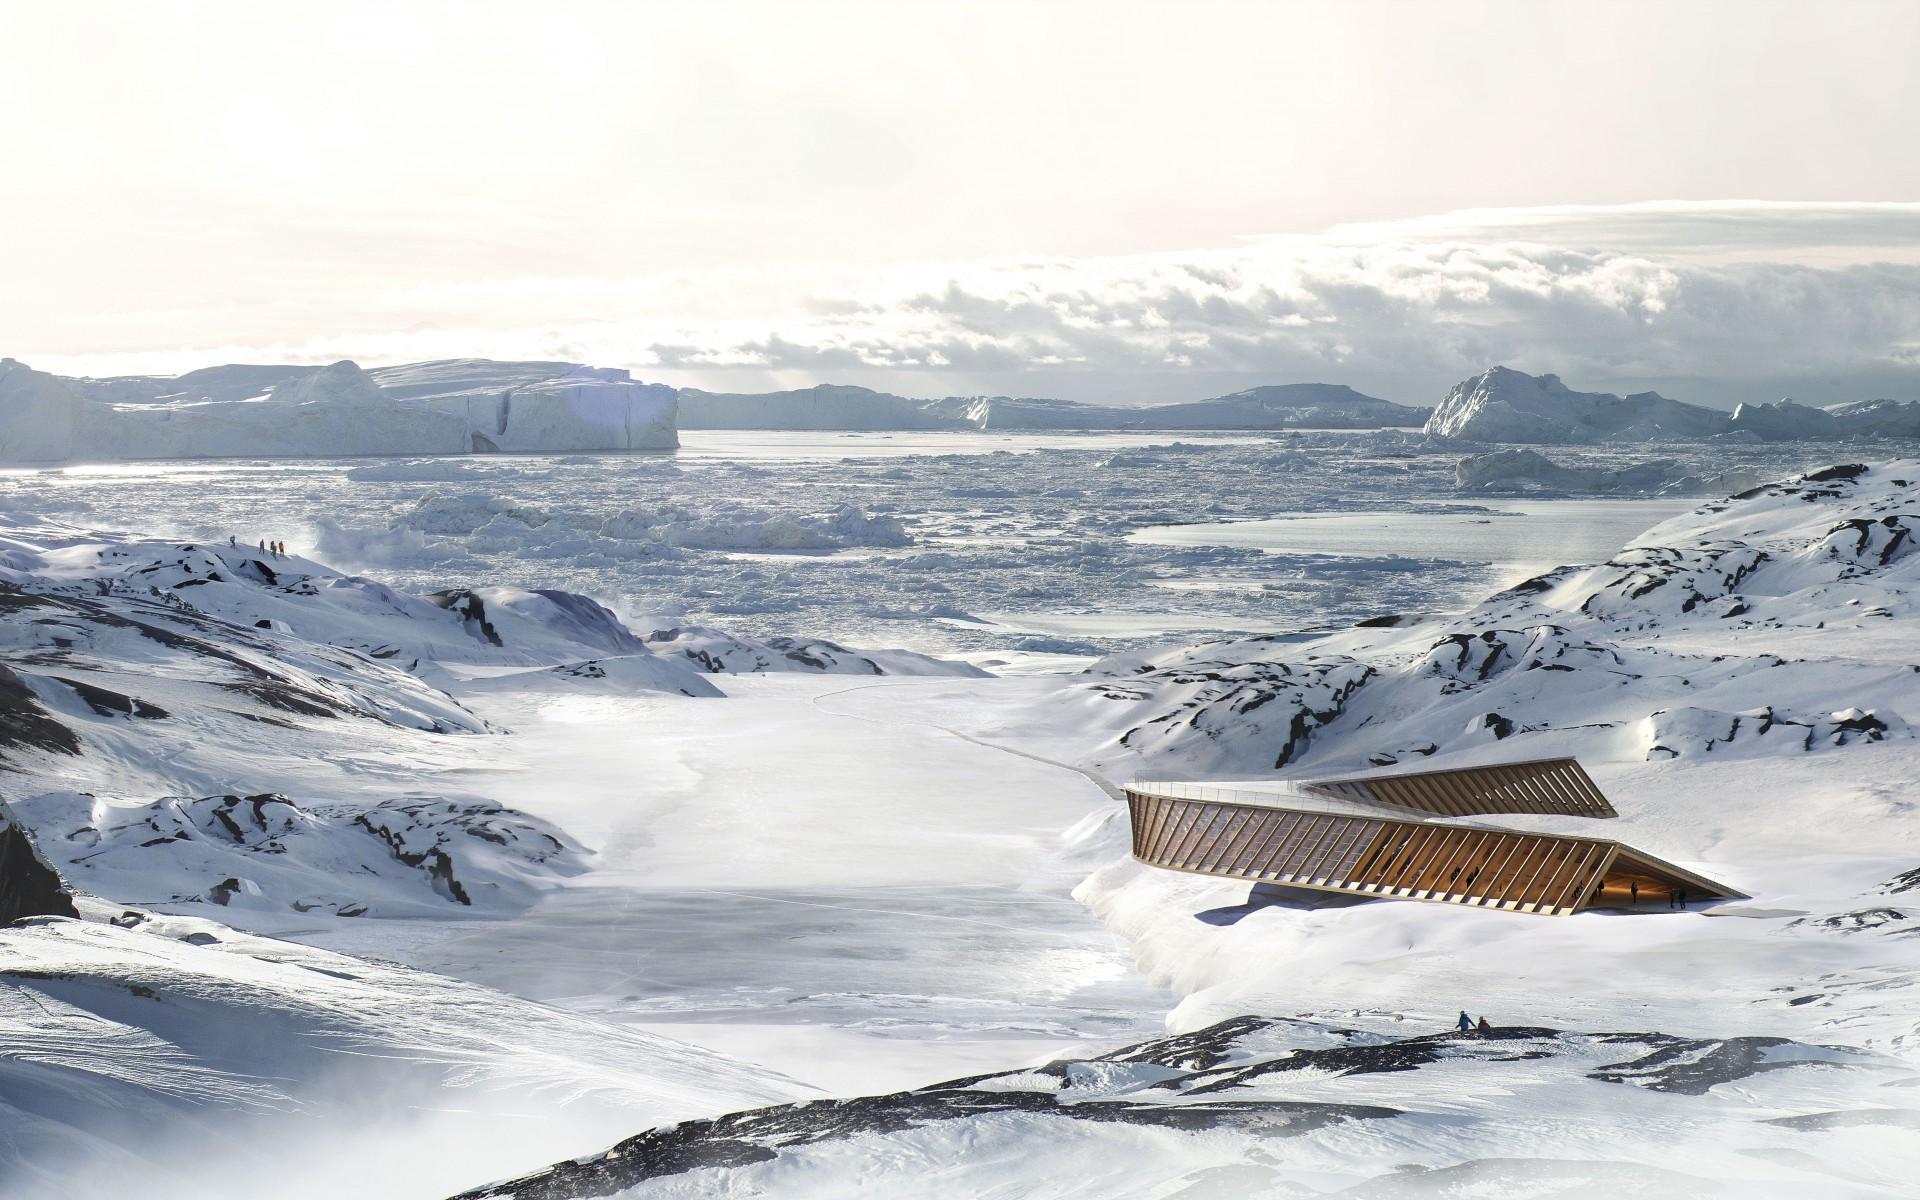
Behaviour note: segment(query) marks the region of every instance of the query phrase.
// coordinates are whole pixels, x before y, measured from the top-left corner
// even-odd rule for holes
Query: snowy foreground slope
[[[636,631],[584,596],[487,584],[403,591],[299,557],[96,533],[14,513],[0,545],[0,824],[19,823],[77,891],[78,920],[53,912],[0,930],[0,1193],[35,1197],[192,1196],[1094,1196],[1902,1196],[1919,1166],[1920,839],[1912,832],[1920,652],[1913,611],[1920,463],[1830,469],[1707,506],[1652,530],[1605,565],[1551,571],[1456,615],[1388,614],[1319,640],[1247,639],[1108,659],[1084,675],[990,679],[916,656],[693,626]],[[1563,919],[1320,896],[1153,870],[1126,859],[1125,820],[1089,779],[1181,778],[1211,785],[1402,764],[1455,765],[1576,752],[1623,814],[1597,831],[1730,883],[1754,899],[1689,911],[1597,911]],[[1491,1021],[1486,1039],[1448,1033],[1461,1007]]]
[[[757,642],[710,630],[666,630],[648,640],[582,595],[482,586],[413,595],[303,559],[244,548],[122,538],[8,513],[0,545],[0,912],[26,918],[0,930],[0,1195],[63,1198],[113,1194],[136,1174],[147,1196],[223,1194],[257,1168],[293,1172],[273,1196],[355,1194],[436,1195],[521,1167],[533,1145],[567,1153],[643,1123],[817,1093],[777,1072],[655,1034],[437,975],[245,934],[232,926],[257,923],[315,934],[385,923],[451,927],[509,917],[593,870],[596,852],[555,823],[499,803],[468,769],[515,740],[453,696],[571,699],[726,704],[724,683],[745,673],[875,674],[965,669],[903,652],[862,654],[810,638]],[[44,859],[79,893],[78,914],[35,875]],[[209,1138],[236,1147],[210,1161]]]
[[[1650,531],[1604,565],[1551,571],[1454,616],[1387,615],[1318,642],[1249,639],[1109,660],[1077,680],[1021,682],[1028,704],[993,711],[963,684],[935,681],[873,702],[957,720],[972,735],[1119,779],[1246,781],[1416,763],[1439,766],[1578,753],[1623,815],[1594,829],[1735,885],[1754,899],[1676,912],[1657,906],[1557,918],[1338,897],[1160,871],[1127,860],[1123,813],[1080,832],[1108,856],[1076,893],[1131,943],[1141,969],[1182,996],[1164,1041],[883,1095],[771,1108],[637,1132],[602,1156],[573,1160],[467,1195],[538,1200],[594,1196],[843,1195],[849,1182],[894,1196],[1424,1196],[1907,1196],[1920,1161],[1920,813],[1920,748],[1908,720],[1919,708],[1920,462],[1829,469],[1706,506]],[[1486,1038],[1449,1033],[1459,1008],[1490,1019]]]

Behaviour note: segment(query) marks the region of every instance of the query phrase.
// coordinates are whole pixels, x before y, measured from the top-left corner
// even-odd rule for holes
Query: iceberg
[[[201,369],[175,377],[139,376],[68,380],[0,359],[0,461],[23,463],[244,456],[304,457],[435,456],[484,452],[665,451],[678,446],[674,389],[632,380],[627,370],[558,362],[495,362],[477,359],[448,360],[368,370],[349,360],[322,367],[233,364]]]
[[[1555,374],[1535,376],[1498,366],[1455,385],[1424,425],[1427,434],[1475,441],[1548,444],[1693,439],[1729,432],[1733,419],[1725,412],[1672,400],[1651,391],[1622,397],[1608,393],[1579,392],[1568,388]]]

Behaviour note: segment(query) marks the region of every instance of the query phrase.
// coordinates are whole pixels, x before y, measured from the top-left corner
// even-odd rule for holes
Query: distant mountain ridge
[[[1264,386],[1199,401],[1146,406],[1097,405],[1057,399],[974,396],[921,400],[849,385],[831,385],[765,393],[719,393],[690,388],[680,391],[680,425],[687,429],[1038,431],[1103,429],[1189,430],[1317,428],[1364,429],[1420,426],[1432,410],[1379,400],[1342,385],[1307,383]]]
[[[1730,413],[1645,392],[1625,396],[1573,390],[1554,374],[1531,375],[1499,365],[1459,383],[1432,409],[1385,401],[1336,383],[1263,385],[1193,402],[1130,406],[1031,397],[969,396],[918,399],[841,383],[762,393],[723,393],[635,381],[626,370],[559,361],[502,361],[466,357],[365,369],[348,360],[328,366],[227,363],[174,376],[60,377],[0,358],[0,463],[32,463],[238,456],[315,457],[670,450],[678,446],[678,429],[861,432],[1231,431],[1404,428],[1465,442],[1569,445],[1721,439],[1762,442],[1920,437],[1920,401],[1877,400],[1818,407],[1792,401],[1742,404]]]

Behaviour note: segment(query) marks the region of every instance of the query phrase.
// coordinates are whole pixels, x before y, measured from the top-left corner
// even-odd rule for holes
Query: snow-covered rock
[[[1083,761],[1115,777],[1258,776],[1313,761],[1328,773],[1446,753],[1511,738],[1505,757],[1526,756],[1528,743],[1653,759],[1754,749],[1798,753],[1911,738],[1915,669],[1897,658],[1830,649],[1854,643],[1870,647],[1886,622],[1920,617],[1920,462],[1841,466],[1749,490],[1658,526],[1599,566],[1555,571],[1496,595],[1458,616],[1439,620],[1374,622],[1301,648],[1289,641],[1242,640],[1101,663],[1064,700],[1083,716]],[[1796,656],[1816,636],[1820,652]]]
[[[1503,367],[1496,367],[1455,385],[1424,425],[1427,434],[1484,442],[1581,443],[1699,438],[1726,432],[1732,427],[1728,413],[1671,400],[1651,392],[1626,396],[1572,391],[1555,375],[1532,376]]]
[[[643,646],[639,652],[567,663],[522,672],[477,678],[460,685],[461,695],[512,694],[566,692],[605,695],[623,695],[638,692],[676,693],[683,696],[705,698],[724,696],[723,692],[703,676],[703,669]]]
[[[585,869],[585,850],[549,823],[484,800],[413,796],[391,798],[372,804],[300,803],[281,795],[125,798],[52,791],[18,800],[21,819],[34,828],[62,869],[87,890],[136,907],[201,902],[231,908],[344,916],[438,916],[448,909],[502,914],[524,909],[540,891]]]
[[[1910,1087],[1916,1076],[1904,1060],[1774,1037],[1699,1038],[1659,1033],[1590,1033],[1531,1026],[1495,1026],[1484,1034],[1404,1031],[1397,1035],[1249,1014],[1088,1058],[1073,1057],[890,1093],[770,1107],[638,1132],[599,1155],[569,1159],[528,1175],[464,1193],[455,1200],[587,1200],[591,1197],[694,1198],[727,1191],[810,1199],[844,1195],[848,1178],[890,1196],[1219,1197],[1328,1195],[1327,1183],[1349,1183],[1339,1194],[1388,1200],[1460,1196],[1511,1198],[1649,1194],[1787,1200],[1827,1179],[1809,1148],[1832,1154],[1848,1143],[1847,1126],[1877,1127],[1884,1110],[1858,1097],[1869,1082]],[[1860,1163],[1863,1198],[1920,1157],[1904,1140]],[[1841,1119],[1796,1123],[1802,1106]],[[1776,1154],[1792,1138],[1793,1158]]]
[[[934,675],[984,677],[988,673],[965,662],[939,659],[905,650],[853,650],[826,640],[776,636],[762,640],[742,638],[706,627],[677,627],[653,632],[646,639],[649,648],[659,655],[677,656],[710,673],[741,674],[780,672],[868,675]]]

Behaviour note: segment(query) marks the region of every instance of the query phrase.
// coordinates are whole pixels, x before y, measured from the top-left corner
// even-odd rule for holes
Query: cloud
[[[530,279],[393,302],[393,312],[455,314],[446,328],[394,327],[286,345],[201,351],[184,366],[225,358],[390,361],[469,354],[587,359],[687,385],[745,389],[837,380],[927,395],[1000,391],[1123,401],[1193,397],[1256,383],[1313,380],[1350,383],[1401,399],[1430,400],[1454,380],[1496,363],[1561,374],[1582,387],[1661,386],[1686,398],[1720,403],[1790,393],[1821,402],[1920,390],[1920,205],[1728,203],[1481,210],[1184,252],[1093,258],[1037,258],[832,274],[830,286],[811,294],[795,286],[792,267],[771,268],[764,289],[747,270],[723,282]],[[596,314],[524,325],[505,318],[531,311]]]
[[[1095,260],[1042,260],[955,269],[934,283],[879,296],[742,340],[654,346],[661,367],[691,370],[749,365],[772,371],[831,372],[858,369],[968,375],[1010,373],[1021,382],[1184,372],[1264,380],[1396,376],[1438,385],[1496,362],[1591,380],[1701,378],[1750,385],[1811,376],[1886,376],[1920,369],[1920,263],[1877,262],[1831,265],[1783,261],[1702,262],[1646,252],[1572,248],[1533,241],[1396,240],[1364,242],[1342,235],[1263,242],[1229,250]]]

